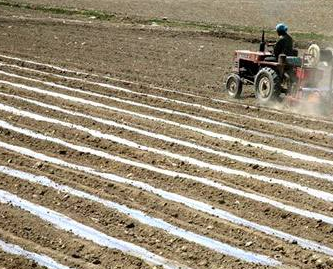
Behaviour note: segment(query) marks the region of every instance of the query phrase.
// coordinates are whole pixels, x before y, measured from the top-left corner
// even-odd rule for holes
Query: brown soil
[[[96,3],[88,0],[74,0],[69,3],[65,0],[15,0],[15,2],[49,5],[61,7],[68,7],[107,11],[107,12],[153,18],[161,18],[166,17],[172,19],[190,21],[243,26],[274,28],[277,22],[285,22],[289,24],[292,30],[308,32],[323,32],[328,34],[332,34],[331,30],[333,25],[329,19],[332,11],[332,6],[330,0],[310,0],[305,2],[301,2],[296,0],[287,0],[277,1],[273,0],[247,1],[238,0],[232,1],[228,0],[216,1],[194,0],[185,0],[179,1],[175,0],[158,2],[151,0],[100,0]]]
[[[18,256],[8,254],[2,251],[0,251],[0,259],[1,269],[30,269],[37,268],[35,269],[40,269],[44,268],[40,266],[36,263],[32,261],[26,260],[25,259]]]
[[[251,48],[254,44],[208,36],[201,33],[92,21],[75,22],[50,18],[39,12],[29,13],[7,8],[1,11],[1,53],[101,75],[108,75],[116,79],[129,80],[136,83],[116,82],[105,78],[68,73],[0,56],[1,63],[17,65],[54,73],[114,84],[134,91],[212,107],[237,114],[218,113],[133,93],[124,93],[83,82],[77,82],[1,65],[1,70],[32,78],[40,79],[127,100],[207,118],[244,128],[240,132],[233,128],[212,125],[184,116],[174,115],[93,96],[46,86],[40,83],[0,75],[0,80],[10,81],[82,98],[111,106],[184,124],[240,138],[331,160],[333,155],[322,150],[292,143],[291,139],[332,149],[332,137],[297,131],[247,118],[246,115],[333,133],[333,123],[313,120],[290,113],[278,114],[274,111],[240,106],[256,104],[249,90],[241,103],[221,104],[211,98],[228,99],[220,89],[224,77],[230,70],[233,50],[237,48]],[[97,177],[37,160],[0,148],[0,164],[35,174],[46,176],[55,181],[131,207],[190,231],[205,235],[240,248],[276,258],[288,267],[299,268],[332,268],[332,258],[247,228],[229,223],[214,216],[191,209],[180,203],[172,202],[155,195],[127,185],[110,182]],[[70,149],[55,143],[35,139],[0,127],[0,141],[20,146],[74,163],[144,182],[159,188],[201,201],[251,221],[318,242],[333,248],[332,225],[304,217],[188,180],[167,176],[151,171]],[[193,268],[266,268],[229,257],[143,224],[97,203],[61,193],[51,189],[0,174],[0,188],[40,205],[50,208],[114,237],[139,245],[155,253]],[[92,136],[77,130],[46,123],[0,111],[0,118],[18,127],[25,128],[78,145],[84,146],[134,161],[165,169],[203,177],[247,192],[259,194],[286,204],[333,217],[333,209],[330,203],[291,189],[239,176],[231,176],[157,154],[151,153]],[[1,204],[0,238],[24,246],[31,251],[45,253],[64,264],[78,268],[151,268],[145,262],[117,251],[104,248],[53,227],[28,213],[8,205]],[[182,128],[100,108],[1,85],[0,92],[27,98],[135,127],[238,155],[329,174],[333,174],[332,167],[319,163],[305,162],[279,154],[217,139]],[[159,140],[76,116],[72,116],[8,97],[1,96],[1,103],[117,136],[148,146],[195,158],[213,164],[297,183],[333,194],[332,182],[294,173],[250,165]],[[33,267],[28,260],[0,252],[0,262],[4,261],[5,268]],[[246,130],[279,136],[275,139],[264,138]],[[150,85],[176,89],[178,93],[158,90]],[[200,95],[190,97],[180,92]],[[16,19],[13,15],[25,15]]]

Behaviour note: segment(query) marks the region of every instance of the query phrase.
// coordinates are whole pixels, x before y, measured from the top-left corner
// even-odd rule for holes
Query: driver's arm
[[[274,56],[277,58],[283,51],[283,43],[281,39],[278,41],[277,42],[274,47]]]

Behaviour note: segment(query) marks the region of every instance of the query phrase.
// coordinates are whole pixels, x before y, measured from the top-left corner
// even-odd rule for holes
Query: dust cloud
[[[303,93],[303,97],[297,100],[297,102],[293,102],[286,96],[282,96],[279,102],[272,103],[268,105],[271,108],[282,110],[298,114],[321,117],[333,116],[332,82],[332,77],[333,71],[332,62],[321,62],[317,67],[321,76],[319,73],[320,78],[318,82],[310,81],[310,85],[313,84],[313,88],[307,87],[302,88]]]

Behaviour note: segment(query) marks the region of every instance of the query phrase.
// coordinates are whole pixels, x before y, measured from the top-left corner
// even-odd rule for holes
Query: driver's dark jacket
[[[287,34],[283,35],[282,35],[275,45],[274,48],[274,55],[277,59],[280,54],[284,54],[287,56],[293,56],[293,40],[291,36]]]

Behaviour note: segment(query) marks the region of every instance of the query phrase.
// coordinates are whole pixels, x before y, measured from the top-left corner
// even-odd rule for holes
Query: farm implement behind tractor
[[[244,84],[254,85],[255,95],[259,102],[265,105],[282,99],[288,106],[293,107],[305,103],[317,108],[326,114],[331,112],[333,107],[332,99],[333,95],[332,85],[333,73],[332,62],[333,64],[333,50],[329,49],[321,49],[315,44],[311,45],[306,52],[301,57],[297,56],[298,52],[294,51],[295,56],[289,57],[282,54],[276,60],[272,53],[266,50],[266,44],[263,32],[262,40],[259,51],[239,50],[235,50],[233,73],[228,76],[225,85],[226,89],[230,96],[238,99],[241,95]]]

